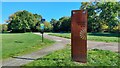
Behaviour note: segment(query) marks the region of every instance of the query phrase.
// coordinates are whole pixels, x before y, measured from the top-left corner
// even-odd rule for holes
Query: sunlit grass
[[[37,35],[30,33],[15,33],[9,34],[10,33],[6,34],[1,34],[2,36],[2,57],[3,59],[8,58],[12,56],[21,55],[29,53],[40,49],[49,45],[53,44],[54,42],[55,41],[51,41],[47,39],[44,39],[44,42],[41,41],[41,37]]]
[[[118,38],[119,36],[120,38],[119,34],[115,34],[105,33],[88,33],[87,35],[87,39],[90,40],[95,41],[108,42],[120,42]],[[50,35],[57,36],[70,39],[71,37],[71,33],[52,33],[48,35]]]
[[[55,67],[60,66],[118,66],[118,60],[119,62],[118,57],[120,60],[120,57],[117,55],[119,54],[111,51],[105,50],[100,50],[96,49],[90,50],[87,52],[87,63],[84,64],[77,62],[72,61],[71,56],[71,49],[69,45],[66,47],[67,48],[54,52],[53,53],[43,57],[44,58],[39,58],[39,59],[32,62],[23,66],[26,68],[29,68],[29,66],[57,66]]]

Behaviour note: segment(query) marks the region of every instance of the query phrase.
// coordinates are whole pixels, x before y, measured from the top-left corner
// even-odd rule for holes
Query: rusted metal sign
[[[72,60],[79,62],[81,62],[86,63],[87,61],[87,11],[81,10],[73,10],[72,13],[71,20],[72,18],[71,23],[71,52]]]

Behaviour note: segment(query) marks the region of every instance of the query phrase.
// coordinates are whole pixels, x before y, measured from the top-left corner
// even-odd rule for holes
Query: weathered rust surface
[[[71,20],[72,18],[71,23],[71,52],[72,60],[79,62],[81,62],[86,63],[87,61],[87,11],[81,10],[74,10],[72,11]]]

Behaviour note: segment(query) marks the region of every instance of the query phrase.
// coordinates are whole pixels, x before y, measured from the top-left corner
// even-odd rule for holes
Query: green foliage
[[[45,21],[44,23],[45,27],[44,31],[47,32],[48,32],[52,31],[53,27],[50,23],[50,22]]]
[[[107,31],[110,32],[114,32],[113,28],[117,26],[118,26],[118,25],[120,22],[117,20],[119,20],[117,16],[118,16],[118,12],[120,9],[119,4],[120,6],[120,3],[118,2],[82,2],[82,5],[80,9],[88,10],[88,31],[91,32],[98,32],[105,31],[101,29],[105,29],[101,27],[103,26],[101,25],[107,25],[108,27]]]
[[[52,53],[48,55],[43,57],[44,58],[40,58],[30,63],[23,66],[21,67],[26,68],[30,66],[56,66],[54,67],[63,66],[118,66],[118,58],[120,58],[118,54],[118,53],[113,52],[105,50],[99,50],[97,49],[89,50],[87,56],[87,63],[84,64],[75,62],[71,60],[71,50],[70,46],[67,46],[66,48]]]
[[[120,42],[118,38],[119,36],[120,38],[120,35],[115,33],[88,33],[87,38],[89,40],[96,41],[109,42]],[[56,33],[52,34],[52,33],[48,35],[51,35],[61,37],[70,39],[71,38],[71,34],[69,33]]]
[[[53,28],[53,30],[51,31],[55,32],[59,32],[60,30],[60,22],[55,19],[51,19],[50,23],[52,24]]]
[[[0,34],[2,31],[2,24],[0,24]]]
[[[2,32],[7,32],[8,28],[7,24],[2,24]]]
[[[21,11],[16,12],[10,16],[9,15],[9,20],[5,21],[8,23],[8,29],[11,30],[13,31],[11,32],[18,32],[16,31],[21,32],[19,31],[23,32],[30,31],[35,31],[37,26],[39,26],[39,23],[42,17],[40,16],[42,15],[34,14],[33,14],[25,10]]]
[[[64,17],[66,16],[62,17],[58,20],[60,21],[54,20],[56,19],[51,19],[50,23],[52,24],[53,28],[53,32],[70,32],[71,30],[71,18],[69,17]]]
[[[118,27],[120,23],[118,17],[119,19],[118,14],[120,12],[118,12],[120,9],[119,4],[120,6],[120,2],[104,2],[106,3],[100,2],[82,2],[82,4],[80,8],[82,10],[87,10],[88,12],[88,32],[114,32],[118,33],[119,31]],[[58,21],[54,19],[51,19],[51,23],[53,26],[53,32],[70,32],[71,30],[71,26],[70,28],[71,21],[70,17],[67,17],[63,16],[65,17],[61,17]]]
[[[69,17],[61,17],[59,20],[61,24],[60,27],[60,31],[63,32],[70,32],[71,30],[71,18]]]
[[[6,34],[0,34],[1,37],[2,35],[2,46],[1,44],[2,48],[2,59],[4,59],[8,58],[12,56],[16,56],[25,54],[30,53],[35,51],[40,50],[40,49],[50,45],[54,43],[54,41],[51,41],[47,39],[44,39],[44,42],[42,42],[42,38],[40,36],[30,33],[16,33],[18,34],[14,33],[8,34],[10,33]],[[1,53],[0,55],[1,57]]]

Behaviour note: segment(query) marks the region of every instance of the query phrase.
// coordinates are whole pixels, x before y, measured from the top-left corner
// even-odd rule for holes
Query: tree
[[[70,32],[71,30],[71,18],[69,17],[63,16],[65,17],[61,17],[58,21],[55,19],[51,19],[50,23],[52,24],[53,28],[53,32]]]
[[[63,32],[70,32],[71,30],[71,18],[69,17],[61,17],[59,20],[61,24],[60,26],[60,30]]]
[[[55,19],[51,19],[50,23],[52,24],[53,28],[53,30],[51,31],[55,32],[59,32],[60,30],[60,22]]]
[[[97,32],[97,28],[101,26],[99,26],[99,21],[96,20],[98,20],[98,16],[96,12],[95,11],[96,7],[97,9],[96,3],[89,2],[91,3],[87,2],[82,2],[81,10],[82,9],[83,10],[87,10],[88,12],[88,32]]]
[[[26,31],[35,31],[36,30],[36,24],[38,26],[39,24],[38,23],[39,23],[42,17],[41,15],[38,15],[38,14],[32,14],[32,13],[30,13],[30,12],[26,11],[27,10],[19,11],[14,13],[14,14],[11,15],[11,16],[9,16],[9,20],[7,20],[7,23],[8,23],[8,29],[13,31],[12,32],[26,32]],[[38,24],[38,25],[37,24]]]
[[[49,32],[52,31],[52,27],[53,28],[51,24],[50,23],[50,22],[45,21],[44,23],[45,29],[44,30],[45,32]]]
[[[105,2],[107,3],[103,3],[100,9],[103,11],[101,12],[99,17],[103,20],[105,21],[108,26],[108,28],[109,32],[113,32],[113,28],[117,26],[118,26],[118,21],[117,16],[119,9],[120,11],[119,3],[117,2]]]
[[[120,6],[120,3],[118,2],[93,2],[87,3],[89,2],[83,2],[81,8],[81,9],[86,10],[88,10],[88,31],[91,32],[98,32],[102,31],[102,25],[104,24],[108,26],[108,31],[111,32],[112,32],[114,27],[118,26],[118,22],[119,24],[117,17],[118,12],[120,9],[119,4]]]
[[[35,31],[39,31],[40,29],[40,24],[42,17],[43,16],[36,14],[32,14],[35,16],[35,20],[36,24],[34,28],[32,29]]]
[[[51,19],[50,23],[53,25],[57,23],[57,20],[55,19]]]
[[[8,28],[7,24],[2,24],[2,32],[6,32],[8,29]]]
[[[0,24],[0,34],[2,31],[2,24]]]

